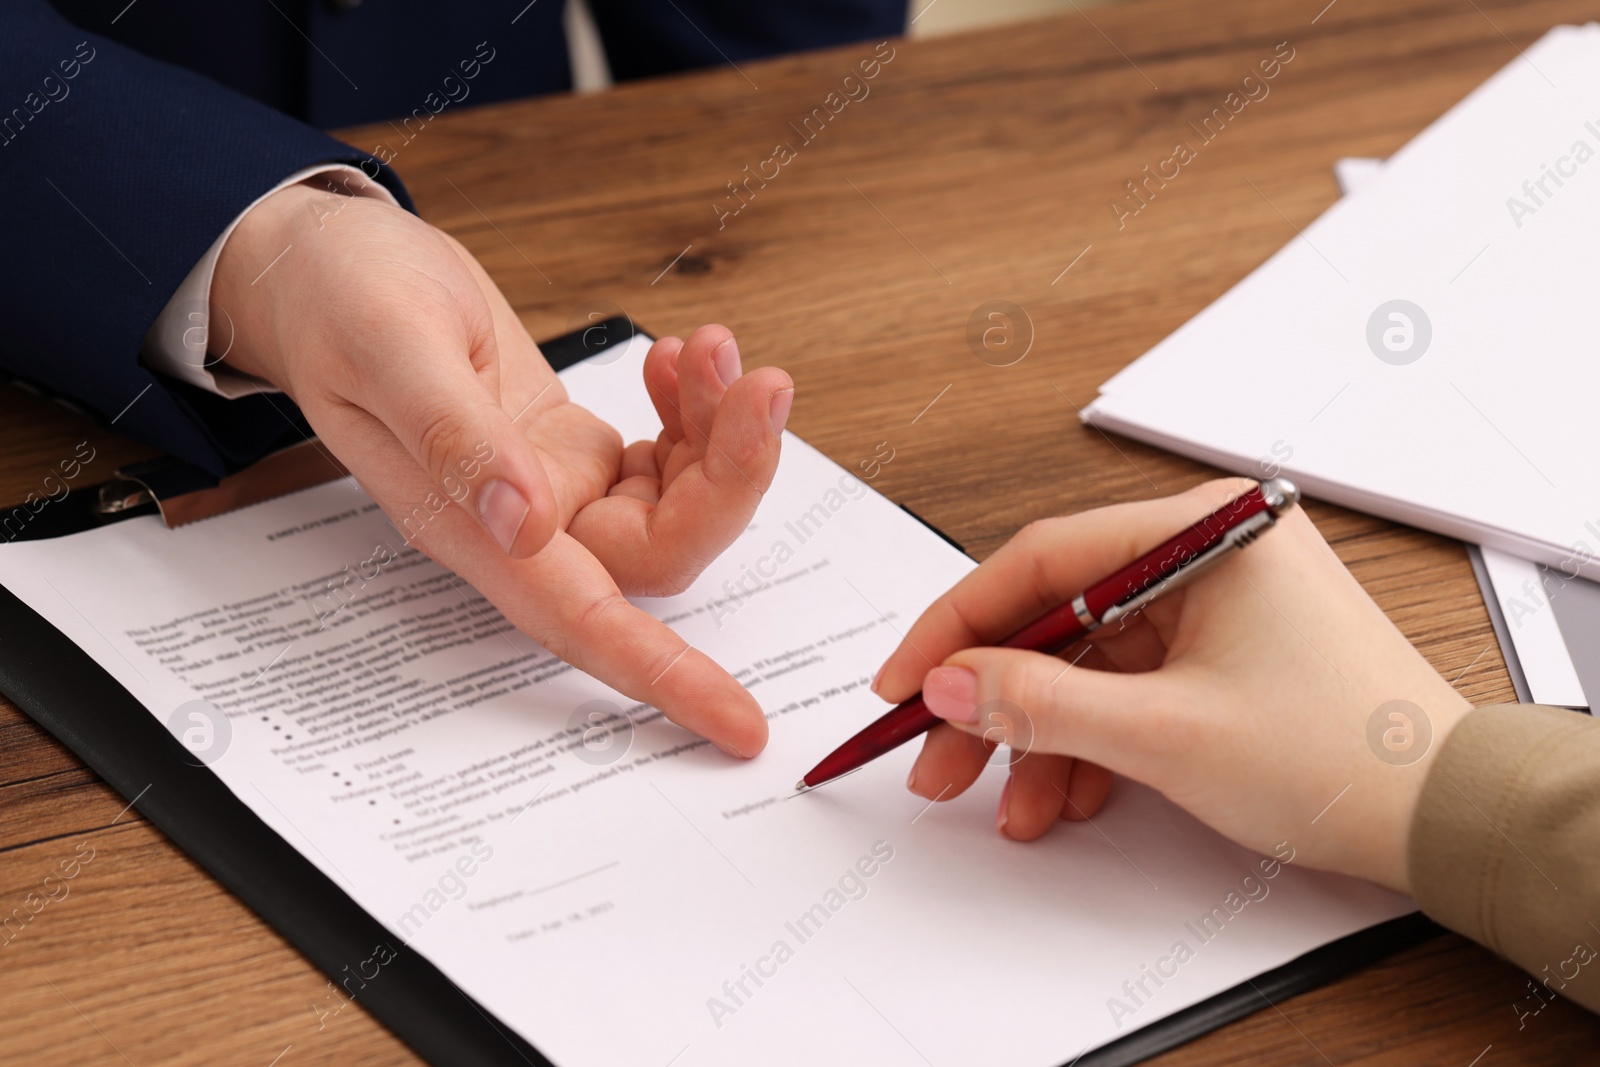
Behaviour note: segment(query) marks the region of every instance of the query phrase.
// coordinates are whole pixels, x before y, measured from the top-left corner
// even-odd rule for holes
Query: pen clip
[[[1249,544],[1263,531],[1276,523],[1276,514],[1269,508],[1254,515],[1227,531],[1217,543],[1205,551],[1181,563],[1171,574],[1125,600],[1113,605],[1105,611],[1100,620],[1101,627],[1133,616],[1154,600],[1187,583],[1222,560],[1232,552]]]

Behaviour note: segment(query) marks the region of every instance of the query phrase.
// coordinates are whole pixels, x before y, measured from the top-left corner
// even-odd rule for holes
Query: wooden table
[[[894,457],[874,484],[985,556],[1031,518],[1180,490],[1214,474],[1199,465],[1082,427],[1076,415],[1102,381],[1208,304],[1338,197],[1330,166],[1339,156],[1386,156],[1553,25],[1593,15],[1575,0],[1221,0],[1153,0],[921,44],[899,42],[863,100],[849,104],[806,144],[795,130],[872,45],[621,88],[602,95],[444,112],[407,144],[386,124],[348,134],[363,149],[387,141],[425,216],[457,236],[484,261],[536,336],[551,335],[607,300],[659,333],[719,320],[735,329],[748,362],[784,364],[799,383],[791,428],[849,467],[887,443]],[[95,858],[0,956],[7,1026],[0,1028],[0,1062],[357,1066],[416,1060],[357,1005],[319,1021],[326,980],[68,753],[9,705],[0,704],[0,911],[7,912],[85,841]],[[1600,1021],[1560,1001],[1519,1029],[1511,1006],[1526,990],[1521,972],[1457,937],[1443,937],[1318,991],[1280,1003],[1160,1058],[1166,1064],[1566,1064],[1597,1055]],[[1475,702],[1514,698],[1460,544],[1314,502],[1309,511],[1368,590],[1438,668]],[[19,502],[80,439],[92,441],[101,473],[143,451],[15,390],[0,390],[0,500]],[[1211,145],[1119,230],[1110,202],[1286,40],[1295,57]],[[992,300],[1024,308],[1032,346],[1014,366],[992,366],[968,345],[969,318]],[[796,152],[764,186],[752,181],[736,216],[727,186],[768,161],[781,140]]]

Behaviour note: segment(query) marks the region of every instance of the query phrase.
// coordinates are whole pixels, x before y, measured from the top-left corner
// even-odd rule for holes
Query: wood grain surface
[[[735,329],[748,364],[783,364],[799,385],[790,428],[848,467],[889,443],[894,456],[873,483],[984,557],[1032,518],[1182,490],[1216,472],[1153,449],[1086,429],[1076,417],[1101,382],[1219,296],[1337,198],[1333,160],[1391,153],[1554,24],[1591,18],[1594,6],[1565,0],[1147,0],[983,33],[893,45],[866,98],[849,104],[807,143],[794,129],[874,48],[874,44],[627,86],[605,94],[446,110],[408,140],[386,123],[345,133],[364,150],[388,144],[425,217],[459,237],[484,262],[536,337],[563,332],[591,311],[615,305],[658,335],[717,320]],[[0,951],[0,1063],[365,1065],[417,1062],[358,1003],[326,1018],[326,979],[14,707],[0,703],[0,912],[10,912],[64,861],[93,853],[69,887]],[[1573,1064],[1597,1057],[1600,1021],[1560,1000],[1519,1028],[1512,1005],[1525,991],[1523,974],[1461,938],[1443,937],[1163,1055],[1159,1064]],[[1461,544],[1312,501],[1309,512],[1371,594],[1444,675],[1476,702],[1515,699]],[[0,501],[21,501],[83,439],[97,450],[85,479],[147,452],[19,390],[0,389]],[[1285,41],[1295,57],[1195,160],[1119,228],[1109,204]],[[1024,359],[1005,367],[980,359],[968,341],[969,319],[993,300],[1016,305],[1014,342],[1032,337]],[[737,215],[726,183],[744,181],[784,141],[794,152],[772,180],[750,183]],[[500,62],[516,62],[513,36],[488,28]]]

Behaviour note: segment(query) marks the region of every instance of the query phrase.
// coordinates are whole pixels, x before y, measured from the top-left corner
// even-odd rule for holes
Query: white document
[[[1237,471],[1283,470],[1309,494],[1600,579],[1600,481],[1594,475],[1591,433],[1600,399],[1600,360],[1594,359],[1593,266],[1600,225],[1600,27],[1554,29],[1396,154],[1377,175],[1339,202],[1231,291],[1108,382],[1085,415],[1090,422]]]
[[[1577,708],[1588,707],[1588,701],[1554,612],[1538,565],[1491,548],[1480,548],[1489,580],[1485,595],[1494,598],[1500,607],[1513,648],[1507,652],[1516,657],[1534,703]],[[1346,158],[1335,161],[1335,174],[1342,191],[1348,195],[1382,173],[1384,160],[1365,158]]]
[[[1039,843],[1002,841],[992,827],[1003,771],[997,765],[958,801],[930,806],[903,788],[913,746],[826,787],[790,800],[796,777],[884,708],[866,685],[909,622],[973,564],[893,505],[790,434],[776,481],[748,530],[687,594],[646,605],[745,682],[771,719],[771,746],[742,764],[558,661],[511,628],[473,589],[405,547],[382,513],[348,479],[172,531],[148,517],[61,539],[0,546],[0,581],[89,652],[185,743],[205,746],[205,722],[182,711],[199,698],[226,709],[229,744],[211,768],[256,813],[411,947],[562,1067],[836,1064],[1051,1067],[1345,935],[1413,910],[1412,902],[1368,884],[1260,857],[1213,834],[1150,790],[1123,781],[1094,823],[1061,824]],[[646,342],[636,338],[617,360],[564,373],[571,394],[636,439],[659,428],[639,380]],[[350,586],[348,604],[328,600],[329,580]],[[385,981],[379,952],[358,967]]]
[[[1562,634],[1541,569],[1537,565],[1485,547],[1482,551],[1484,563],[1533,701],[1542,704],[1584,709],[1589,703]]]

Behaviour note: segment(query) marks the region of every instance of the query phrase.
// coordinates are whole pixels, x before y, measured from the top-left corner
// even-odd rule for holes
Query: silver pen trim
[[[1206,551],[1182,564],[1169,576],[1130,598],[1107,609],[1099,622],[1104,626],[1135,614],[1154,600],[1191,580],[1223,559],[1234,551],[1251,543],[1262,532],[1276,523],[1276,515],[1269,509],[1252,516],[1227,532],[1221,541]]]

